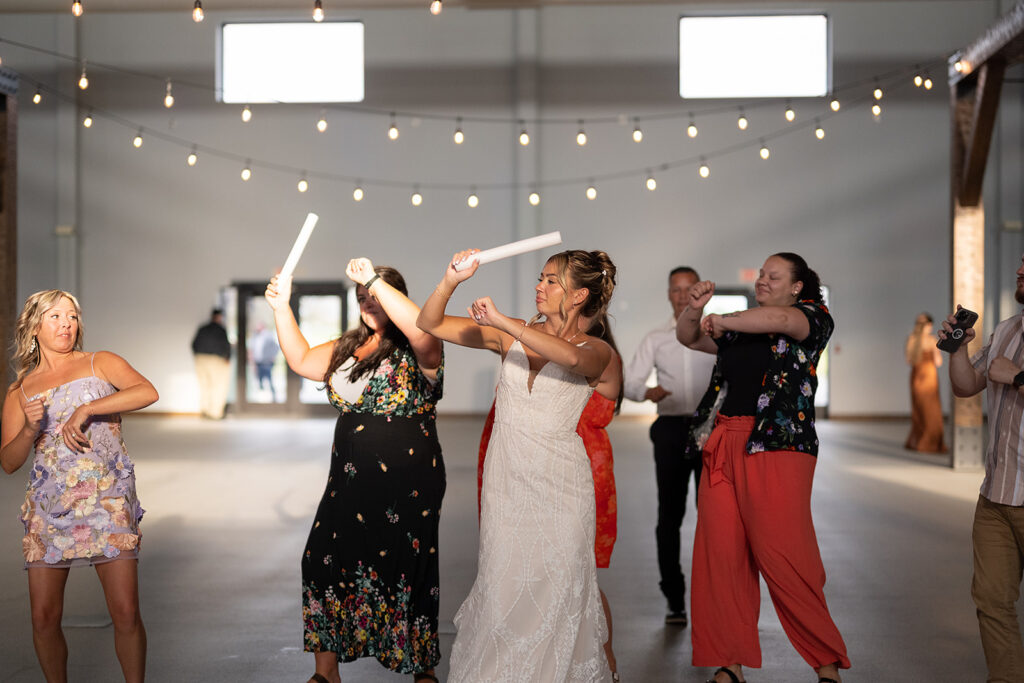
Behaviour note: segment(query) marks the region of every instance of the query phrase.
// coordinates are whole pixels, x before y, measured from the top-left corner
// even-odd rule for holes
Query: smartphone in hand
[[[945,339],[940,339],[937,345],[939,349],[951,353],[955,352],[960,347],[963,342],[965,331],[972,328],[978,319],[978,314],[968,309],[962,308],[956,312],[955,316],[956,322],[952,327],[952,331],[948,333]]]

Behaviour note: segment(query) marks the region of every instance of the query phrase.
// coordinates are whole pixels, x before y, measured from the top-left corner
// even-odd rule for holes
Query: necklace
[[[571,343],[579,334],[581,330],[577,330],[577,332],[571,337],[567,339],[567,343]]]

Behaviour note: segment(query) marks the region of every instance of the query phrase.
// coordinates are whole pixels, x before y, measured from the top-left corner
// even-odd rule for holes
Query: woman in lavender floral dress
[[[368,259],[353,259],[345,271],[355,284],[361,323],[338,338],[310,348],[289,308],[291,278],[273,278],[265,296],[273,309],[280,346],[291,369],[304,377],[325,382],[329,400],[339,410],[327,484],[317,510],[302,558],[302,589],[305,650],[316,655],[312,683],[340,683],[339,663],[370,656],[397,673],[412,674],[415,681],[435,681],[434,668],[440,658],[437,627],[439,598],[438,521],[445,485],[445,471],[436,431],[434,406],[442,395],[443,361],[441,342],[415,327],[419,309],[408,297],[403,277],[393,268],[373,266]]]
[[[117,355],[107,352],[83,353],[81,310],[71,293],[49,289],[29,296],[19,317],[15,333],[16,351],[12,364],[18,374],[4,400],[0,454],[0,463],[7,474],[16,471],[32,456],[32,472],[21,516],[25,529],[23,547],[29,583],[34,647],[47,681],[67,680],[67,646],[61,627],[64,590],[71,567],[94,565],[99,577],[114,626],[115,647],[126,682],[143,681],[145,668],[146,636],[139,609],[137,563],[140,538],[139,525],[143,512],[136,495],[134,471],[121,438],[120,413],[150,406],[158,397],[151,383]]]

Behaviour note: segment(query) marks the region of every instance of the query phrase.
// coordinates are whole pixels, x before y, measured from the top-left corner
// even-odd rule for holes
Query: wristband
[[[1012,385],[1015,389],[1019,389],[1022,386],[1024,386],[1024,370],[1016,375],[1014,377],[1012,381]]]
[[[376,273],[363,285],[368,291],[372,284],[376,282],[380,277],[380,276]]]

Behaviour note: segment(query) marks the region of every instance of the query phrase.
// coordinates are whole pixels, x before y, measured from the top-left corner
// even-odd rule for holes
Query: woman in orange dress
[[[944,428],[942,408],[939,391],[937,368],[942,365],[942,359],[936,347],[937,340],[932,330],[933,318],[927,313],[922,313],[917,316],[914,329],[907,339],[905,349],[907,362],[912,367],[910,380],[912,416],[911,431],[905,443],[905,448],[922,452],[937,453],[946,452],[947,448],[944,442]]]
[[[591,464],[595,488],[596,516],[595,559],[597,568],[608,568],[612,552],[617,536],[617,506],[612,449],[606,428],[619,409],[623,397],[622,382],[622,362],[606,314],[595,320],[580,319],[580,328],[587,327],[587,332],[605,341],[612,347],[614,354],[580,417],[576,431],[582,439]],[[479,449],[477,477],[478,515],[485,459],[495,417],[495,405],[493,401],[482,432]],[[612,620],[606,595],[601,589],[601,597],[608,625],[609,635],[605,648],[612,671],[617,671],[612,648]]]

